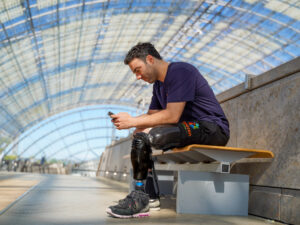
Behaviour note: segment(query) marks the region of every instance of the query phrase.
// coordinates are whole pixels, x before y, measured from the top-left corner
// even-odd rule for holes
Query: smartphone
[[[115,114],[109,111],[108,114],[108,116],[114,115]]]

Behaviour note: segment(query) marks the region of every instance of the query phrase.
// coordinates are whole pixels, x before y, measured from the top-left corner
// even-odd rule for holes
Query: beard
[[[147,78],[147,82],[151,84],[155,82],[158,78],[158,74],[159,74],[158,70],[152,66],[148,65],[147,64],[147,69],[145,74],[148,76],[146,76]]]

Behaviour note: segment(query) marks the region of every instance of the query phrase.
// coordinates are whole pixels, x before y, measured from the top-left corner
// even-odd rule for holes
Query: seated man
[[[138,80],[141,79],[149,83],[154,83],[153,88],[153,94],[148,113],[135,117],[123,112],[111,116],[113,122],[117,129],[126,129],[136,127],[132,144],[131,156],[131,160],[133,168],[133,176],[135,180],[135,190],[128,195],[125,199],[120,200],[118,205],[110,206],[106,212],[115,217],[125,218],[147,216],[149,215],[149,208],[159,206],[159,198],[155,184],[152,179],[152,174],[151,170],[153,163],[151,159],[151,146],[157,149],[168,150],[175,147],[181,147],[192,144],[221,145],[225,146],[229,138],[229,124],[223,111],[208,83],[195,67],[187,63],[181,62],[177,62],[169,63],[163,60],[160,55],[151,43],[139,43],[127,53],[124,63],[128,65]],[[143,184],[147,178],[146,185]]]

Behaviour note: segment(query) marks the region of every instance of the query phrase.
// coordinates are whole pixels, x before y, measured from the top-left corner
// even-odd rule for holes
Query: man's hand
[[[120,112],[120,113],[113,115],[111,115],[112,121],[118,130],[126,129],[130,128],[135,127],[134,120],[136,119],[128,114],[129,113],[124,112]]]

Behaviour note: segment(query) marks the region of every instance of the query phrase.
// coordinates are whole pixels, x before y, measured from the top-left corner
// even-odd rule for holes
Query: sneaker
[[[122,199],[118,201],[115,201],[119,204],[121,204],[125,201],[126,201],[127,198],[132,197],[133,198],[138,195],[138,191],[135,190],[133,191],[123,199]]]
[[[124,199],[120,200],[118,205],[112,206],[106,209],[106,212],[110,215],[114,217],[121,218],[125,218],[142,217],[149,216],[149,198],[147,194],[141,191],[132,191],[135,193],[131,193]]]
[[[154,199],[149,199],[149,207],[150,211],[159,211],[160,209],[160,199],[158,198]],[[123,204],[121,203],[124,202],[129,196],[133,197],[135,196],[137,192],[136,191],[132,191],[128,196],[127,194],[127,197],[118,201],[119,204]]]
[[[156,199],[149,199],[149,207],[151,211],[156,211],[160,210],[160,199],[158,198]]]

